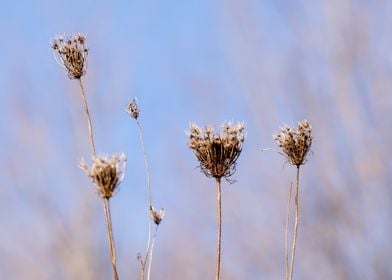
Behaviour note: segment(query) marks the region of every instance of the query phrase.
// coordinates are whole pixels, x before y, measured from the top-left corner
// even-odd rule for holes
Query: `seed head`
[[[242,146],[245,138],[243,133],[244,127],[244,123],[239,123],[236,125],[229,123],[224,123],[222,127],[222,133],[217,135],[212,127],[206,127],[203,129],[194,124],[190,124],[190,130],[188,133],[189,140],[188,145],[193,151],[200,164],[201,171],[208,177],[213,177],[217,179],[226,178],[226,179],[235,173],[236,169],[236,162],[242,150]]]
[[[306,157],[311,147],[312,141],[312,128],[306,119],[298,123],[297,129],[286,126],[282,127],[280,133],[273,135],[274,140],[277,142],[283,153],[286,157],[289,163],[298,167],[306,163],[307,159]]]
[[[157,225],[159,225],[164,217],[165,211],[162,207],[159,212],[155,210],[153,206],[151,206],[150,209],[150,217],[154,222]]]
[[[91,179],[96,186],[98,191],[102,197],[107,199],[111,198],[117,188],[123,179],[124,177],[126,161],[126,156],[123,154],[119,155],[115,154],[110,157],[103,155],[98,156],[93,158],[93,164],[90,170],[87,165],[82,159],[80,166],[86,173]]]
[[[140,111],[137,105],[136,99],[135,98],[128,104],[126,109],[129,114],[133,119],[137,120],[139,116]]]
[[[83,34],[77,33],[72,36],[68,37],[58,36],[53,39],[51,44],[53,49],[56,61],[67,70],[68,77],[71,79],[79,79],[86,73],[87,61],[88,49],[86,43],[86,38]]]

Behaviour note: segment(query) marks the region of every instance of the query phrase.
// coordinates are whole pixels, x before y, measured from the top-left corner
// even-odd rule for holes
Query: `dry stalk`
[[[216,280],[220,279],[220,270],[221,250],[221,234],[222,230],[221,223],[222,219],[221,202],[221,179],[217,177],[216,181],[217,193],[217,210],[218,222],[217,220],[218,228],[217,246],[216,265]]]
[[[118,280],[118,275],[116,265],[116,256],[114,240],[113,235],[112,225],[110,209],[110,203],[108,198],[103,198],[103,206],[105,218],[107,232],[109,245],[110,250],[111,258],[113,273],[113,279]]]
[[[223,132],[220,134],[215,133],[212,127],[206,127],[203,129],[192,123],[188,134],[189,138],[188,145],[193,151],[200,164],[200,169],[206,175],[204,176],[215,178],[217,190],[217,232],[216,273],[215,279],[219,280],[220,276],[221,250],[222,219],[221,194],[221,179],[222,177],[229,181],[229,177],[235,173],[236,169],[236,162],[242,150],[243,143],[245,138],[243,134],[244,126],[242,123],[233,126],[230,122],[223,125]]]
[[[292,246],[292,251],[290,267],[290,279],[292,279],[293,275],[294,265],[294,261],[296,249],[298,227],[299,209],[299,171],[300,169],[298,165],[297,168],[296,184],[295,203],[295,215],[294,234]]]
[[[164,215],[164,210],[162,209],[158,212],[154,210],[152,199],[151,182],[149,169],[148,158],[145,146],[144,137],[141,124],[139,121],[140,110],[139,109],[135,97],[127,106],[126,110],[129,114],[136,122],[140,141],[141,147],[143,154],[145,170],[147,179],[148,201],[149,216],[150,216],[148,228],[148,240],[145,253],[143,256],[140,253],[137,258],[139,260],[141,268],[140,271],[140,279],[144,280],[145,276],[145,270],[148,262],[147,275],[147,280],[150,280],[152,260],[153,247],[156,237],[158,227]],[[156,225],[156,227],[153,237],[152,234],[152,224],[153,220]]]
[[[84,108],[85,112],[87,116],[88,124],[89,131],[90,141],[91,146],[94,157],[96,157],[96,151],[94,138],[93,133],[93,128],[91,118],[89,111],[89,109],[85,92],[81,78],[78,78],[79,85],[80,85],[82,100],[83,100]]]
[[[87,99],[81,78],[86,73],[88,50],[86,38],[83,34],[77,33],[71,37],[57,36],[52,41],[52,47],[56,60],[62,67],[66,69],[69,78],[78,80],[85,112],[87,117],[90,143],[93,154],[93,165],[90,170],[85,162],[81,162],[80,166],[85,171],[95,184],[100,195],[103,201],[103,207],[109,244],[113,274],[113,279],[118,280],[118,275],[116,265],[116,259],[114,239],[113,234],[109,200],[112,196],[123,178],[125,166],[125,156],[114,155],[111,159],[105,156],[97,156],[93,132],[93,127]]]
[[[297,167],[295,201],[295,217],[292,247],[289,276],[287,276],[288,267],[288,232],[289,210],[288,211],[286,225],[285,251],[286,255],[286,279],[292,280],[293,276],[295,255],[296,251],[298,230],[299,210],[299,174],[300,166],[307,162],[307,155],[310,150],[313,138],[312,135],[312,128],[306,120],[298,123],[297,129],[286,126],[282,127],[280,133],[273,136],[281,149],[281,153],[289,163]],[[289,208],[290,206],[291,189],[290,188],[289,203]]]
[[[293,184],[291,183],[289,191],[287,207],[286,225],[285,228],[285,255],[286,273],[286,278],[284,279],[288,280],[289,274],[289,266],[288,247],[288,232],[290,217],[291,200],[292,190],[292,186]]]

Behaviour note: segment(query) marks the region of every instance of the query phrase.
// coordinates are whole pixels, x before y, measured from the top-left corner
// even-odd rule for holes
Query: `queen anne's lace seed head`
[[[229,123],[224,123],[222,127],[222,133],[217,135],[212,127],[206,127],[203,129],[194,124],[190,124],[190,129],[188,133],[189,140],[188,145],[193,151],[196,157],[200,163],[200,167],[203,173],[208,177],[213,177],[217,179],[226,178],[226,179],[236,172],[236,162],[242,150],[242,146],[245,138],[243,134],[244,126],[243,122],[236,125]]]
[[[298,167],[306,163],[308,153],[311,147],[312,141],[312,128],[306,119],[298,123],[297,129],[286,126],[282,127],[280,133],[273,135],[274,140],[277,142],[283,153],[286,156],[289,163],[297,166]]]
[[[88,167],[86,163],[82,160],[80,166],[86,173],[91,179],[96,186],[98,191],[102,197],[107,199],[111,198],[124,177],[126,161],[126,158],[124,154],[118,155],[114,154],[111,158],[107,156],[103,155],[98,156],[93,158],[93,163],[91,168]]]
[[[60,36],[55,37],[52,41],[52,48],[54,52],[55,56],[57,62],[67,70],[68,77],[71,79],[80,79],[86,72],[87,63],[88,49],[86,42],[86,38],[83,34],[77,33],[72,36],[68,37]]]

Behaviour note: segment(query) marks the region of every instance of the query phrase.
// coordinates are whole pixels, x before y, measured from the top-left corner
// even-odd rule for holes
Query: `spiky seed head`
[[[108,199],[112,197],[124,177],[125,172],[126,158],[125,154],[115,154],[110,157],[105,155],[101,155],[93,158],[93,163],[91,168],[88,167],[86,163],[82,160],[80,166],[86,173],[91,179],[95,185],[100,195],[104,198]]]
[[[298,167],[306,163],[307,159],[307,155],[310,150],[312,142],[312,128],[307,120],[302,120],[304,121],[299,122],[297,128],[293,128],[286,125],[282,127],[280,132],[272,136],[277,143],[286,157],[289,163]]]
[[[242,150],[243,143],[245,139],[243,132],[244,130],[244,123],[233,124],[228,122],[222,125],[222,131],[220,134],[215,132],[213,128],[208,126],[203,129],[199,127],[195,124],[191,124],[188,134],[188,145],[193,151],[200,164],[201,171],[208,177],[213,177],[216,179],[220,179],[223,177],[227,179],[236,172],[236,162]]]
[[[137,120],[139,116],[140,111],[137,105],[137,102],[135,98],[128,104],[126,109],[129,114],[133,119]]]
[[[162,207],[159,211],[159,212],[155,210],[153,206],[152,207],[151,205],[149,215],[150,213],[150,218],[153,220],[156,225],[159,225],[164,217],[165,211]]]
[[[88,49],[86,42],[86,38],[82,33],[77,33],[69,37],[57,36],[52,40],[51,45],[55,55],[56,61],[62,66],[66,69],[68,77],[71,79],[80,79],[86,72],[87,63]]]

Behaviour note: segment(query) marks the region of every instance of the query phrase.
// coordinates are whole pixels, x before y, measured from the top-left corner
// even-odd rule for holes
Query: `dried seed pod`
[[[133,119],[137,120],[139,116],[140,111],[137,105],[137,102],[135,98],[128,104],[126,109],[129,114]]]
[[[159,212],[155,210],[153,206],[151,206],[150,209],[150,217],[154,222],[157,225],[159,225],[164,217],[165,211],[162,207]]]
[[[200,164],[201,171],[208,177],[213,177],[217,179],[226,178],[226,179],[236,172],[236,162],[242,150],[242,146],[245,138],[243,133],[244,127],[244,123],[239,123],[236,125],[229,123],[223,123],[223,132],[220,134],[215,133],[213,127],[207,127],[203,130],[194,124],[190,124],[190,130],[188,133],[189,140],[188,145],[193,151]]]
[[[54,52],[55,56],[57,62],[67,70],[68,77],[71,79],[80,79],[86,72],[87,62],[88,50],[86,42],[86,38],[83,34],[77,33],[72,36],[68,37],[60,36],[55,37],[52,41],[52,48]]]
[[[123,180],[125,171],[126,158],[124,154],[118,155],[114,154],[111,158],[107,156],[103,155],[98,156],[93,158],[93,164],[91,168],[88,168],[87,164],[82,160],[80,166],[92,180],[96,186],[98,191],[102,197],[107,199],[111,198],[121,182]]]
[[[311,147],[312,141],[312,128],[306,119],[301,122],[299,122],[297,128],[293,128],[286,126],[282,127],[280,133],[273,135],[274,140],[277,142],[283,153],[286,157],[289,163],[298,167],[306,163],[307,159],[307,155]]]

